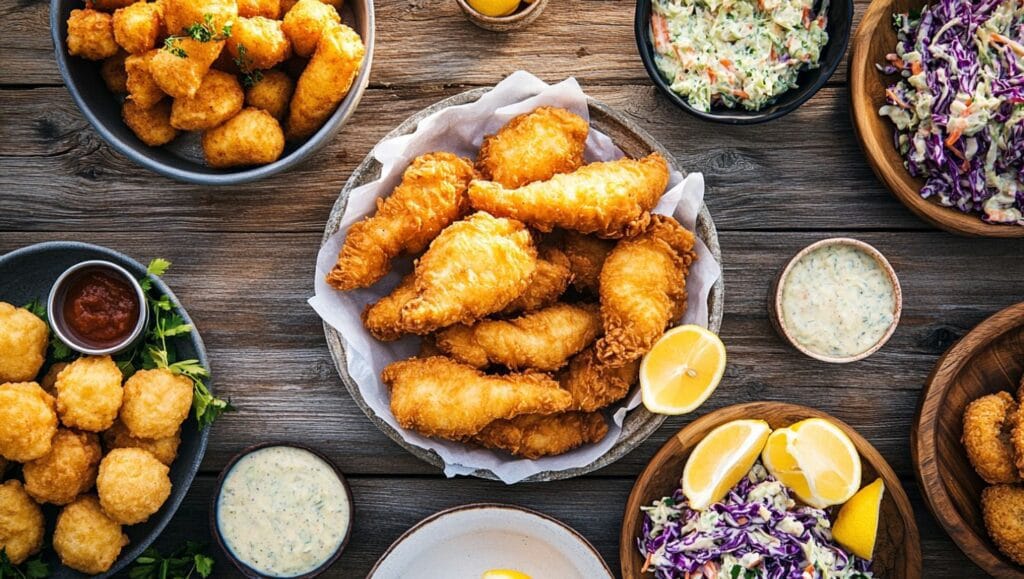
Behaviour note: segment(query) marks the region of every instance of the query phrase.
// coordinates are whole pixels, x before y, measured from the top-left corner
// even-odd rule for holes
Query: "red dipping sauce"
[[[120,277],[101,268],[89,268],[77,273],[67,284],[62,313],[66,327],[78,340],[95,349],[107,348],[122,342],[132,333],[139,320],[141,305],[133,286]]]

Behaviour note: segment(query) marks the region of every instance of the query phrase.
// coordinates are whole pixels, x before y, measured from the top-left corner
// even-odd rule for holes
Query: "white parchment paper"
[[[485,135],[498,131],[509,119],[543,105],[564,107],[589,121],[587,97],[573,78],[551,86],[528,73],[519,70],[475,102],[443,109],[422,120],[413,133],[381,141],[372,152],[382,166],[380,178],[352,191],[338,231],[324,243],[317,258],[314,296],[308,301],[322,319],[338,331],[344,343],[349,373],[369,407],[411,444],[434,451],[444,460],[446,476],[467,475],[478,469],[488,469],[508,485],[542,471],[556,471],[586,466],[612,448],[618,440],[626,413],[640,404],[639,391],[608,411],[610,433],[599,443],[585,446],[563,455],[534,460],[516,459],[509,455],[450,441],[430,439],[399,427],[389,408],[389,394],[379,377],[386,365],[416,354],[420,338],[410,337],[389,344],[376,341],[363,326],[360,316],[366,305],[386,296],[412,268],[411,259],[398,260],[388,276],[370,288],[340,293],[323,281],[335,262],[348,228],[374,211],[376,198],[387,196],[399,182],[404,169],[415,157],[434,151],[446,151],[474,159]],[[687,278],[689,301],[682,322],[708,326],[708,295],[720,274],[720,267],[705,245],[698,238],[697,259]],[[672,215],[692,231],[704,196],[704,181],[700,172],[684,176],[673,170],[668,191],[661,199],[654,212]],[[584,157],[588,162],[612,160],[624,156],[606,135],[591,129]]]

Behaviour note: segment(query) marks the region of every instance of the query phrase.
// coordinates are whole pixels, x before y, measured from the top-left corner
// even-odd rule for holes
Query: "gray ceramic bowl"
[[[209,167],[204,164],[198,132],[183,134],[166,146],[151,147],[140,141],[121,119],[121,100],[109,92],[99,74],[99,63],[68,55],[66,43],[67,19],[71,11],[84,5],[83,0],[51,0],[50,25],[57,63],[64,82],[80,110],[99,134],[115,149],[143,167],[176,180],[204,185],[233,185],[261,179],[291,168],[303,161],[329,142],[355,110],[369,81],[373,55],[375,26],[373,0],[350,0],[344,3],[342,20],[360,34],[366,47],[365,63],[349,93],[322,127],[307,140],[299,144],[288,143],[281,158],[270,164],[248,168],[222,170]]]
[[[538,482],[573,478],[602,468],[623,457],[643,442],[663,423],[668,416],[650,413],[642,405],[628,413],[623,425],[623,432],[617,443],[605,454],[587,466],[561,471],[543,471],[527,478],[522,482]],[[625,115],[598,101],[589,99],[589,112],[591,125],[610,137],[627,155],[636,158],[657,151],[666,159],[673,168],[679,169],[671,153]],[[436,453],[405,442],[399,433],[378,417],[362,398],[357,385],[348,373],[344,347],[340,336],[335,329],[324,322],[325,336],[335,364],[343,382],[358,406],[389,437],[412,454],[438,468],[444,468],[443,461]],[[379,178],[381,165],[373,158],[372,151],[353,172],[328,217],[322,243],[337,231],[351,190]],[[384,139],[411,133],[422,119],[439,110],[476,101],[491,89],[481,88],[465,92],[441,101],[416,113],[387,135]],[[705,243],[716,260],[721,264],[721,253],[715,225],[706,206],[702,206],[697,219],[697,234]],[[722,323],[724,290],[724,283],[721,276],[708,297],[710,330],[717,333]],[[489,470],[476,470],[473,475],[482,478],[496,480],[496,476]]]
[[[78,242],[48,242],[25,247],[0,256],[0,300],[19,306],[26,304],[34,299],[45,300],[54,281],[69,267],[81,261],[97,259],[109,261],[121,266],[137,277],[146,276],[146,267],[126,255],[104,247]],[[169,472],[173,491],[160,510],[144,523],[123,527],[130,540],[109,572],[96,577],[112,577],[127,568],[160,534],[180,506],[198,470],[206,450],[210,429],[199,430],[194,417],[191,413],[182,427],[181,442],[177,457]],[[201,339],[197,331],[176,343],[179,353],[186,358],[196,358],[208,369],[210,365]],[[51,548],[44,552],[44,560],[50,564],[51,577],[63,579],[80,578],[88,576],[62,566]],[[160,279],[154,279],[154,287],[170,298],[176,312],[188,323],[192,323],[188,314],[170,289]],[[54,523],[59,509],[48,504],[43,509],[47,519],[46,545],[50,544]]]

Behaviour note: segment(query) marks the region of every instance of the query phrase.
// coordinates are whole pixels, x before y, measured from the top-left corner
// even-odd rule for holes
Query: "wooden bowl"
[[[516,11],[509,15],[499,17],[485,16],[468,4],[467,0],[455,0],[466,15],[468,19],[480,28],[496,32],[506,32],[526,27],[539,17],[547,5],[548,0],[535,0],[531,3],[524,3]]]
[[[916,475],[929,508],[961,550],[991,576],[1024,578],[1024,569],[1001,554],[990,539],[983,523],[980,507],[980,493],[987,485],[972,469],[961,442],[963,411],[968,403],[981,396],[1001,391],[1016,392],[1024,370],[1024,302],[1003,310],[982,322],[949,349],[938,362],[926,385],[911,438]]]
[[[672,493],[679,487],[682,471],[692,449],[713,429],[729,421],[740,419],[764,419],[773,428],[781,428],[807,418],[825,418],[837,425],[849,436],[862,457],[862,480],[865,485],[880,476],[885,485],[874,563],[875,577],[882,579],[914,579],[922,577],[922,559],[919,536],[912,508],[896,474],[875,448],[848,425],[824,412],[798,405],[775,402],[754,402],[723,408],[697,419],[668,440],[648,464],[635,483],[627,502],[620,538],[621,571],[624,579],[640,579],[651,575],[640,573],[644,561],[636,547],[636,538],[640,536],[642,521],[641,507]]]
[[[942,229],[962,235],[989,237],[1024,237],[1024,226],[986,223],[978,215],[962,213],[954,208],[944,207],[935,200],[922,198],[919,192],[925,181],[910,175],[893,143],[894,126],[888,118],[881,117],[877,112],[885,103],[885,89],[896,78],[879,72],[874,64],[885,62],[885,56],[895,50],[896,34],[892,26],[892,14],[920,8],[928,3],[921,0],[874,0],[870,4],[853,38],[849,66],[849,77],[852,106],[853,126],[866,156],[874,172],[899,200],[921,218]]]

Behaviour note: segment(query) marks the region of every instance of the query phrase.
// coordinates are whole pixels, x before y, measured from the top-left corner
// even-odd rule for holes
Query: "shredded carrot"
[[[729,59],[723,58],[721,60],[720,58],[720,63],[727,68],[732,68],[732,63]]]
[[[803,12],[802,21],[805,28],[809,28],[811,23],[810,14],[810,7],[804,7]]]
[[[745,99],[749,99],[750,95],[745,91],[741,89],[733,89],[732,92],[733,95],[739,98]]]
[[[957,129],[950,133],[949,136],[944,141],[946,146],[950,147],[958,141],[962,135],[962,130]]]
[[[990,37],[992,41],[998,44],[1004,44],[1010,47],[1012,51],[1021,56],[1024,56],[1024,46],[1017,42],[999,33],[992,33]]]
[[[663,54],[671,43],[666,20],[662,15],[655,13],[651,15],[651,24],[655,39],[656,49]]]
[[[645,573],[649,568],[653,557],[653,553],[648,553],[645,561],[640,571],[641,573]]]
[[[710,82],[713,83],[717,82],[717,76],[713,69],[709,68],[707,68],[707,72],[709,79]]]
[[[886,56],[887,60],[893,64],[896,68],[901,70],[906,67],[906,63],[895,54],[891,53]]]
[[[923,69],[922,65],[919,61],[915,61],[911,63],[911,70],[912,74],[916,75],[921,73]]]
[[[901,99],[899,97],[892,89],[886,89],[885,94],[898,106],[905,109],[910,109],[910,105]]]

